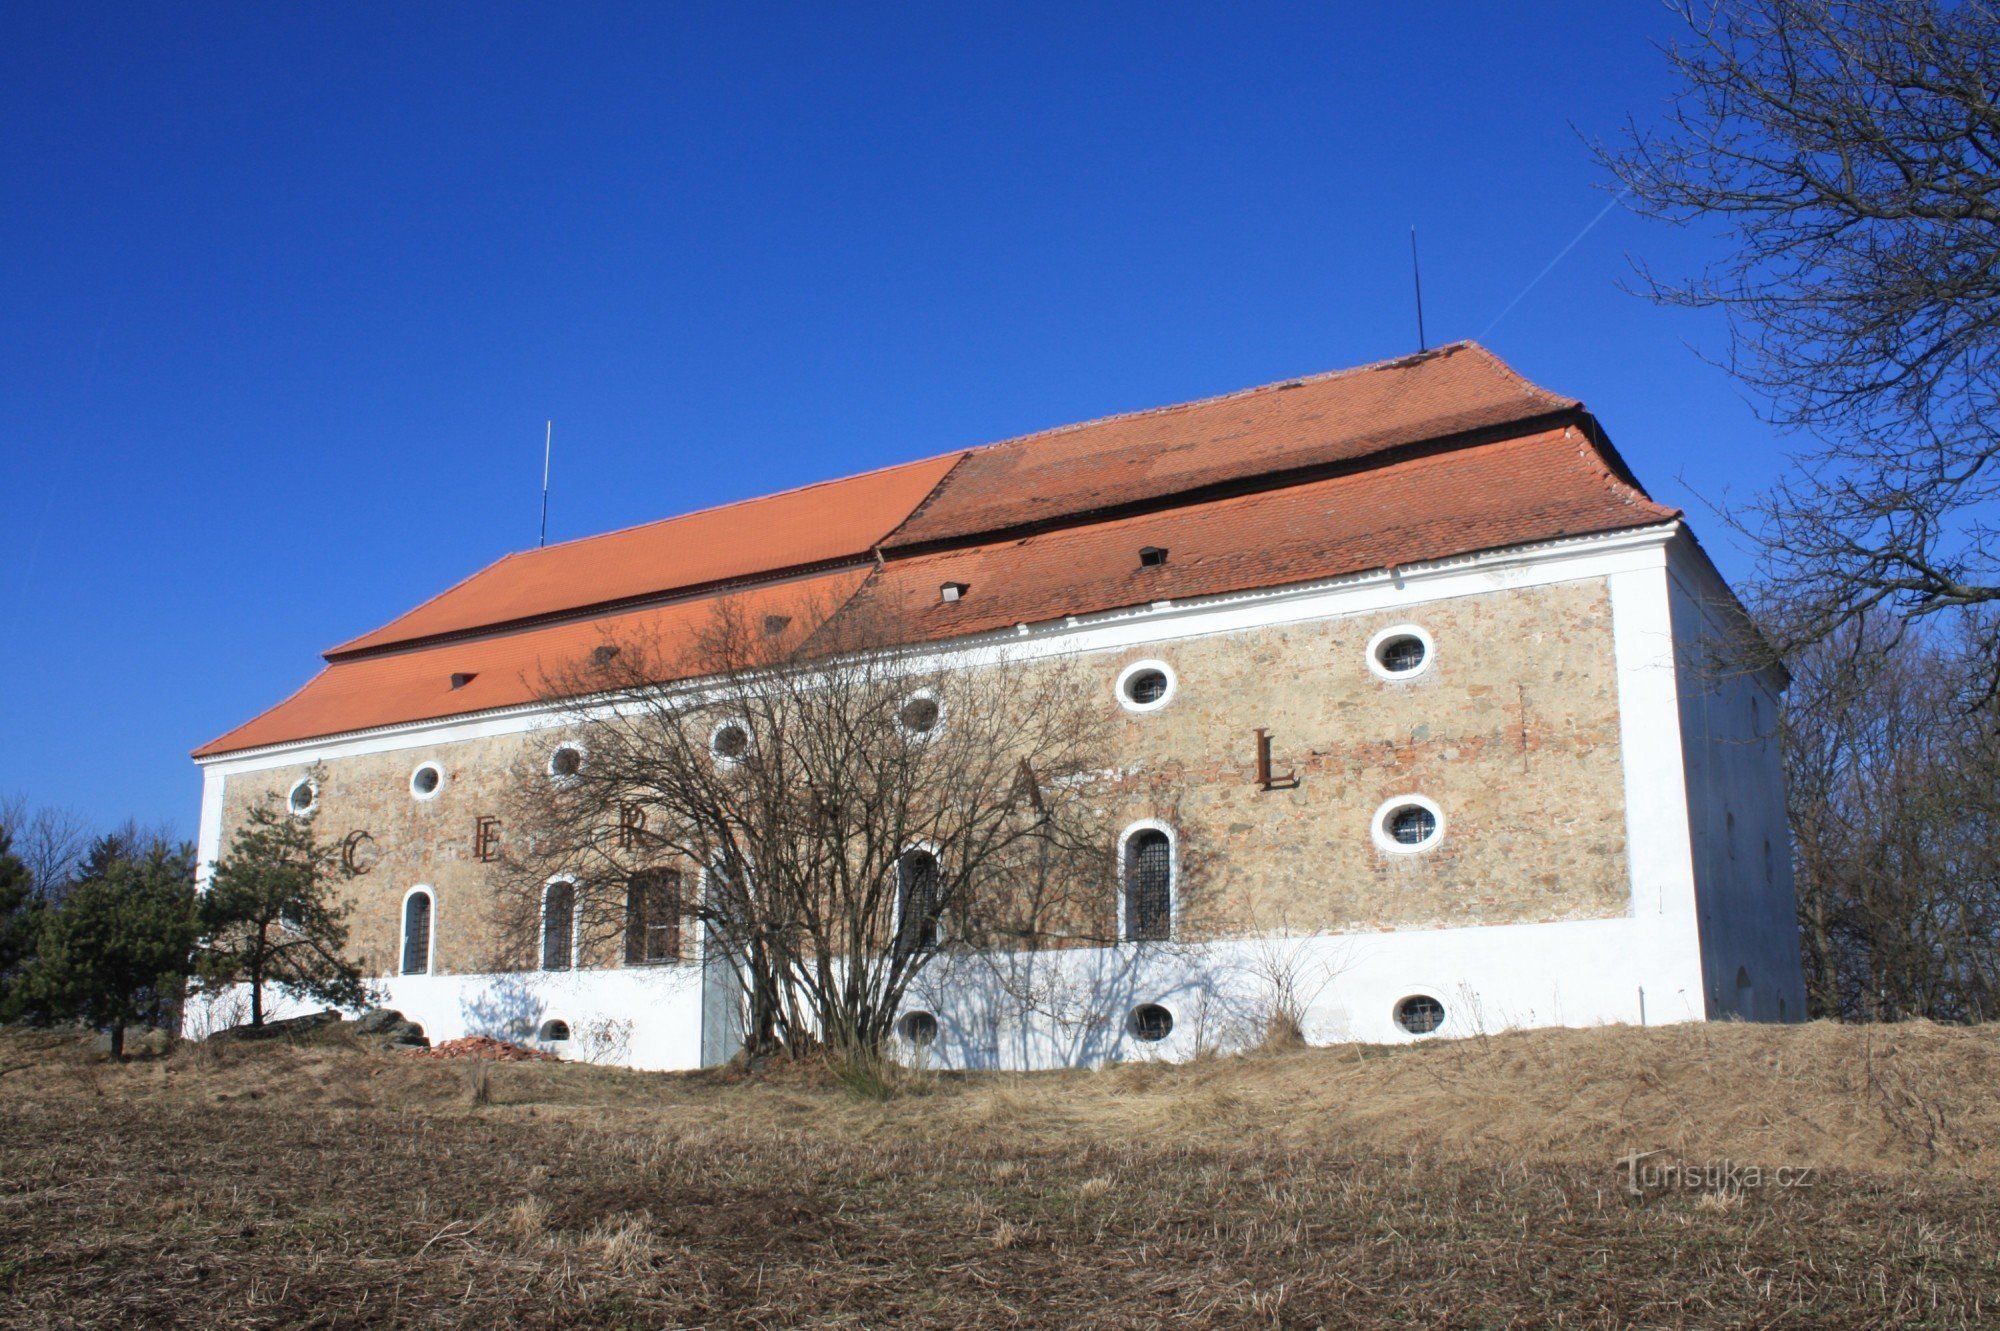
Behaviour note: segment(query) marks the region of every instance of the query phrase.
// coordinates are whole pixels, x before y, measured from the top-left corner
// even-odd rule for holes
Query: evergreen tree
[[[99,847],[107,853],[93,856],[93,874],[73,884],[59,908],[46,912],[38,932],[37,953],[23,984],[28,1007],[42,1017],[76,1017],[110,1031],[113,1058],[122,1058],[125,1027],[164,1023],[180,1002],[195,940],[192,850],[161,841],[136,854],[118,854],[115,847]]]
[[[43,904],[36,892],[32,876],[24,862],[11,852],[11,830],[0,826],[0,1019],[16,1016],[21,1011],[25,973],[35,954],[37,938],[42,922]]]
[[[200,903],[200,921],[205,939],[198,973],[209,988],[241,983],[249,988],[252,1026],[264,1024],[264,987],[271,985],[338,1006],[359,1006],[367,996],[359,971],[345,956],[348,906],[337,898],[337,887],[352,876],[336,845],[322,844],[316,835],[313,816],[295,814],[274,795],[249,810],[227,853],[215,867]]]

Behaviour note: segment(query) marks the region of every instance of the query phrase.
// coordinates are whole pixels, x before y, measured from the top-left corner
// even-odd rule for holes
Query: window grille
[[[1440,1001],[1428,995],[1415,995],[1402,1000],[1398,1005],[1395,1015],[1397,1023],[1404,1030],[1413,1034],[1426,1034],[1434,1032],[1444,1023],[1445,1009]]]
[[[898,949],[906,953],[936,946],[938,941],[938,920],[941,885],[937,859],[927,851],[914,850],[905,853],[897,863]]]
[[[1126,690],[1128,698],[1135,704],[1146,705],[1158,702],[1167,693],[1168,683],[1166,675],[1158,670],[1144,670],[1134,674],[1127,682]]]
[[[1393,674],[1406,674],[1419,669],[1425,661],[1426,651],[1423,641],[1413,635],[1403,635],[1391,639],[1384,643],[1378,653],[1378,659],[1385,670]]]
[[[1394,840],[1402,845],[1415,846],[1424,844],[1435,835],[1437,827],[1436,816],[1428,809],[1420,805],[1407,805],[1393,813],[1389,821],[1389,830]]]
[[[575,886],[567,880],[558,880],[549,884],[543,894],[542,969],[549,971],[567,970],[571,967],[574,938]]]
[[[415,892],[406,899],[404,910],[404,940],[401,971],[405,974],[422,974],[428,971],[432,916],[432,902],[429,893]]]
[[[1171,1033],[1174,1023],[1173,1015],[1169,1009],[1159,1004],[1143,1004],[1133,1009],[1130,1018],[1130,1028],[1134,1036],[1142,1041],[1151,1043],[1163,1040]]]
[[[643,964],[677,961],[681,952],[682,875],[675,870],[652,870],[631,876],[627,886],[626,963]]]
[[[1124,865],[1125,937],[1133,941],[1164,941],[1172,935],[1172,861],[1170,840],[1165,833],[1155,829],[1147,829],[1133,834],[1127,841]]]

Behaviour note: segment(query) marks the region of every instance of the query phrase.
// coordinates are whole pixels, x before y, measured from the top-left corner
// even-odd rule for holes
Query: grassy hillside
[[[1388,1050],[1323,1050],[1035,1076],[904,1077],[889,1100],[866,1099],[825,1073],[651,1075],[569,1065],[436,1063],[341,1045],[184,1050],[168,1059],[111,1067],[70,1039],[0,1036],[0,1326],[925,1326],[1976,1327],[2000,1322],[2000,1032],[1973,1029],[1721,1026],[1536,1033]],[[1734,1167],[1736,1184],[1670,1171],[1672,1165]],[[1618,1161],[1647,1150],[1652,1186]]]

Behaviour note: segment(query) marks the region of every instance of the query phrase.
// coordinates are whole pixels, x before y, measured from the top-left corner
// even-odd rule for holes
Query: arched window
[[[543,896],[541,969],[549,971],[569,970],[572,966],[575,935],[576,889],[573,880],[559,878],[546,884]]]
[[[1173,848],[1169,834],[1158,827],[1144,826],[1127,834],[1121,858],[1122,884],[1122,937],[1127,941],[1163,941],[1171,939],[1174,913]]]
[[[904,853],[897,862],[896,906],[897,910],[896,943],[898,950],[906,953],[937,946],[941,885],[937,858],[927,850],[914,849]]]
[[[403,913],[403,939],[401,973],[406,974],[424,974],[429,972],[432,929],[433,905],[430,891],[420,888],[411,891],[405,898]]]
[[[626,963],[634,965],[678,961],[681,953],[682,875],[676,870],[660,869],[634,874],[627,883],[626,934]]]

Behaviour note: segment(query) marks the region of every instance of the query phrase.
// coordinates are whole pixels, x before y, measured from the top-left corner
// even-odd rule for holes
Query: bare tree
[[[1784,734],[1809,1003],[1812,1014],[1875,1021],[1922,1016],[1945,1021],[1986,1020],[2000,1012],[2000,718],[1992,704],[1962,697],[1963,653],[1980,649],[1984,626],[1953,641],[1906,632],[1882,613],[1856,619],[1795,656]]]
[[[1138,778],[1114,771],[1103,691],[1062,661],[1022,661],[994,651],[972,665],[948,665],[855,627],[797,649],[783,617],[757,618],[726,604],[693,643],[609,642],[544,686],[567,710],[565,729],[517,783],[499,925],[514,965],[537,955],[546,967],[678,959],[701,933],[708,955],[726,957],[746,992],[745,1045],[754,1052],[828,1045],[845,1053],[871,1054],[884,1043],[910,983],[938,955],[1107,943],[1120,927],[1112,875],[1114,809],[1151,796]]]
[[[82,817],[69,810],[32,805],[25,795],[16,794],[0,801],[0,829],[12,834],[12,853],[24,863],[32,876],[36,893],[47,899],[59,900],[69,884],[79,876],[96,834]],[[136,848],[155,840],[170,841],[174,839],[163,830],[143,829],[127,822],[128,843]]]
[[[1807,437],[1791,478],[1730,517],[1760,543],[1782,598],[1794,607],[1780,650],[1817,640],[1880,607],[1909,619],[1954,612],[2000,600],[2000,543],[1995,543],[1994,501],[2000,498],[2000,93],[2000,7],[1991,0],[1728,0],[1677,6],[1688,36],[1667,51],[1682,86],[1662,129],[1630,127],[1622,146],[1599,151],[1642,212],[1679,223],[1719,221],[1730,245],[1728,257],[1693,281],[1641,272],[1653,297],[1669,304],[1725,311],[1733,339],[1726,365],[1765,403],[1772,418]],[[1981,651],[1966,658],[1982,697],[2000,690],[2000,645],[1993,618],[1979,617]]]

